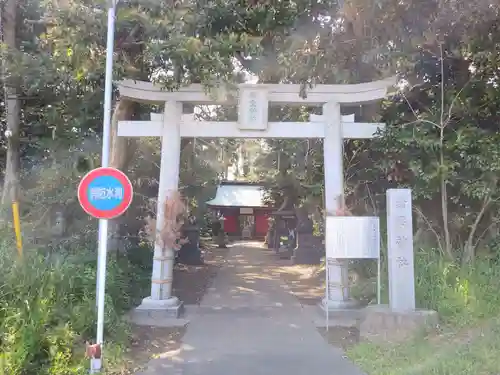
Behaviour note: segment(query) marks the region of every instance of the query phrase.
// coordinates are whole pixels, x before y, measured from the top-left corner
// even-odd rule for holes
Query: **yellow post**
[[[23,253],[22,244],[21,229],[20,222],[19,207],[18,202],[14,201],[12,204],[13,217],[16,240],[17,249],[20,257],[22,257]]]

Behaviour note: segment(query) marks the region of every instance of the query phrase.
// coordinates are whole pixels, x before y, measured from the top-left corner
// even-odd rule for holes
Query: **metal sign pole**
[[[380,305],[381,303],[381,257],[380,252],[379,250],[379,255],[377,259],[377,304]]]
[[[381,305],[381,252],[382,252],[381,248],[380,228],[380,224],[377,225],[377,226],[378,240],[376,243],[378,245],[377,272],[377,305]]]
[[[112,84],[113,62],[116,0],[111,0],[108,6],[107,29],[106,62],[103,125],[102,156],[101,167],[108,167],[110,150],[111,113],[112,95]],[[103,342],[104,318],[105,287],[108,233],[108,219],[99,219],[98,251],[97,290],[97,326],[96,345],[101,347],[99,358],[91,358],[91,373],[97,373],[101,371],[102,363],[101,357]]]
[[[326,261],[326,289],[325,287],[326,293],[326,319],[326,330],[328,333],[329,329],[329,302],[330,298],[329,287],[329,259],[327,256]]]

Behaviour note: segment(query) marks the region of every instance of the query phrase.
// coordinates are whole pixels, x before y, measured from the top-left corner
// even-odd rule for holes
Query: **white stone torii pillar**
[[[164,114],[152,114],[151,121],[120,121],[117,135],[130,137],[145,136],[162,136],[161,160],[157,218],[157,231],[163,227],[162,210],[168,191],[177,189],[179,178],[180,152],[180,141],[182,137],[230,138],[279,138],[283,139],[304,138],[324,138],[325,200],[325,209],[330,212],[335,211],[344,191],[343,170],[343,139],[360,139],[373,138],[378,129],[383,128],[383,124],[354,122],[354,116],[341,116],[340,104],[352,104],[375,101],[385,97],[390,86],[394,85],[395,79],[391,79],[362,84],[346,85],[320,85],[310,90],[306,98],[299,97],[300,85],[283,84],[273,85],[261,84],[253,85],[243,84],[239,86],[239,120],[235,122],[225,121],[219,122],[195,121],[194,115],[182,115],[182,103],[203,104],[226,104],[230,103],[226,97],[216,97],[207,95],[201,85],[192,85],[175,92],[165,91],[151,83],[126,80],[119,84],[120,95],[132,100],[158,104],[165,103]],[[172,249],[167,249],[166,254],[156,243],[152,277],[151,296],[144,299],[136,312],[145,312],[149,316],[178,316],[182,304],[172,293],[172,281],[174,254]],[[304,105],[323,105],[323,115],[311,115],[310,122],[268,122],[268,103]],[[336,286],[330,289],[329,300],[323,300],[323,307],[330,309],[345,308],[352,305],[349,296],[346,264],[339,262],[330,269],[330,282]]]
[[[343,145],[344,147],[344,140],[342,132],[342,120],[340,103],[330,102],[323,105],[323,118],[325,129],[325,135],[323,144],[324,152],[325,205],[325,212],[331,213],[343,208],[338,206],[344,201]],[[323,307],[328,309],[347,308],[354,304],[350,298],[349,293],[348,263],[344,260],[337,260],[333,266],[326,265],[326,272],[332,272],[328,276],[326,282],[333,284],[328,293],[323,300]],[[325,244],[327,234],[325,232]]]
[[[161,136],[161,154],[159,184],[157,203],[156,228],[156,237],[160,233],[165,224],[164,217],[164,205],[169,193],[178,190],[180,166],[180,144],[181,140],[180,131],[180,125],[182,114],[182,102],[166,101],[162,119],[161,133],[156,135]],[[173,275],[173,269],[175,257],[174,249],[164,248],[156,238],[154,248],[151,287],[151,295],[143,300],[141,305],[137,308],[137,312],[145,311],[149,315],[157,309],[161,315],[170,315],[175,317],[179,316],[182,303],[177,297],[172,295]]]

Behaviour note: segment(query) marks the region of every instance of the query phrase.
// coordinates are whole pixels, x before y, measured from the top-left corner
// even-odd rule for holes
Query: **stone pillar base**
[[[204,260],[202,256],[201,250],[197,247],[196,248],[188,249],[190,250],[186,249],[182,252],[183,253],[179,252],[177,260],[179,263],[187,265],[191,265],[195,266],[204,265]]]
[[[360,336],[365,339],[374,342],[398,342],[407,340],[424,331],[436,328],[439,321],[437,311],[418,309],[406,312],[392,310],[388,305],[375,305],[366,307],[364,314],[364,318],[360,326]]]
[[[317,327],[326,328],[326,326],[331,327],[340,327],[351,328],[353,327],[358,328],[361,323],[364,316],[364,308],[338,309],[330,309],[328,312],[328,321],[326,320],[327,316],[326,311],[322,303],[319,303],[315,306],[304,306],[303,308],[314,317],[314,323]]]
[[[157,321],[159,326],[163,325],[160,321],[172,319],[177,319],[181,316],[183,309],[183,302],[176,297],[171,297],[165,300],[154,300],[150,297],[146,297],[138,307],[131,312],[131,321],[139,325],[152,325],[154,326]]]
[[[330,313],[341,312],[347,310],[358,309],[362,307],[360,302],[356,300],[352,299],[341,300],[337,301],[335,300],[331,300],[327,301],[324,297],[320,304],[321,309],[326,313],[327,309]]]
[[[293,264],[296,265],[300,264],[307,265],[319,265],[321,262],[322,252],[315,248],[298,247],[293,250],[293,255],[291,258]]]
[[[214,240],[216,243],[218,248],[227,248],[226,239],[225,234],[220,234],[216,236]]]
[[[283,250],[278,252],[279,258],[279,259],[286,260],[290,260],[292,257],[293,252],[289,250]]]

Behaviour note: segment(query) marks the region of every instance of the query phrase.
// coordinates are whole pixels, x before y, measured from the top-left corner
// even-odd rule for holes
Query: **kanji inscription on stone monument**
[[[399,311],[410,311],[415,309],[415,292],[413,238],[412,219],[411,189],[389,189],[387,192],[387,217],[388,251],[389,291],[389,302],[391,309]]]

